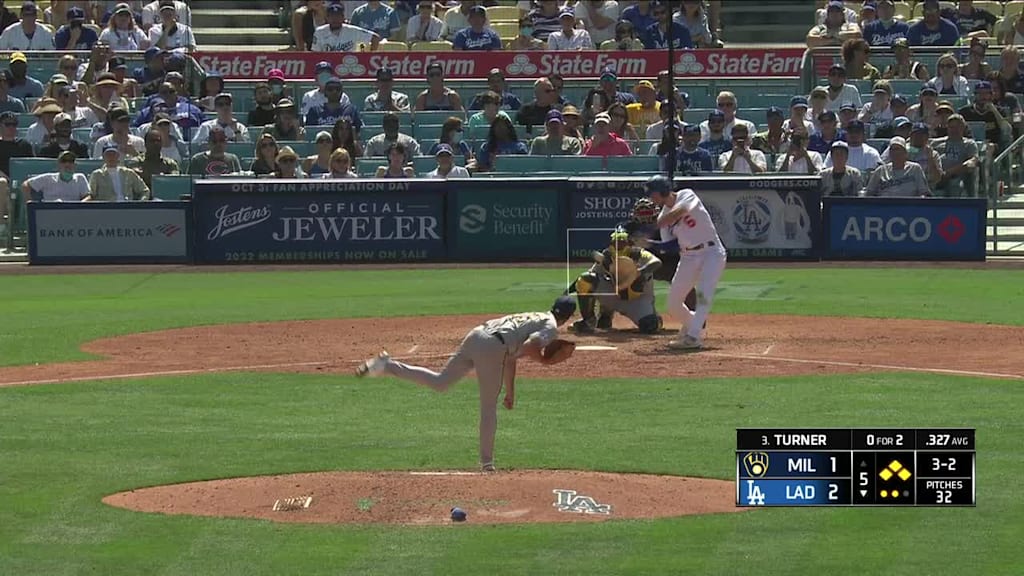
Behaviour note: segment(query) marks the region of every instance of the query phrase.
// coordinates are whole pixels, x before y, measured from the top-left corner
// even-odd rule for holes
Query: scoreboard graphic
[[[883,429],[865,428],[843,429],[737,429],[736,472],[736,505],[741,507],[800,506],[976,506],[975,464],[975,429],[957,428],[911,429]]]

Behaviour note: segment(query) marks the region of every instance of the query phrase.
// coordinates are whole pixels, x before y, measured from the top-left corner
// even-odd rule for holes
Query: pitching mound
[[[332,472],[241,478],[152,487],[110,495],[102,501],[111,506],[153,513],[252,518],[295,523],[330,523],[435,525],[452,523],[450,511],[454,506],[466,511],[468,524],[549,523],[668,517],[701,514],[736,512],[734,483],[728,481],[670,476],[572,471],[521,470],[487,474],[471,472]]]

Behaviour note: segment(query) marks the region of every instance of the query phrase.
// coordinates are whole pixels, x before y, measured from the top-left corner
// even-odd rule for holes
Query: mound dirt
[[[728,481],[670,476],[575,471],[523,470],[485,474],[469,472],[331,472],[228,479],[153,487],[110,495],[102,501],[112,506],[153,513],[250,518],[296,523],[331,523],[435,525],[452,523],[450,511],[455,506],[467,512],[467,524],[541,523],[601,521],[610,519],[653,518],[716,513],[736,512],[734,483]],[[286,499],[298,502],[292,510],[277,510]]]

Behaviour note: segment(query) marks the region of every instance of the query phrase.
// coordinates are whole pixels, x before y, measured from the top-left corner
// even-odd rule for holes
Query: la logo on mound
[[[586,514],[593,514],[610,515],[612,511],[612,505],[596,503],[595,499],[578,493],[574,490],[554,489],[553,492],[556,496],[556,501],[553,505],[561,512],[568,512]]]
[[[535,74],[538,70],[537,66],[533,64],[529,56],[525,54],[519,54],[514,57],[512,62],[506,67],[506,71],[509,75],[518,76],[526,76]]]
[[[460,229],[464,232],[471,234],[476,234],[483,231],[487,218],[487,210],[482,206],[475,204],[468,204],[461,209],[460,218]]]
[[[363,76],[366,72],[366,68],[359,61],[358,57],[354,55],[348,55],[343,57],[341,63],[335,67],[335,73],[339,76]]]
[[[680,58],[679,62],[675,64],[673,68],[675,73],[679,75],[697,75],[704,71],[704,66],[697,59],[696,55],[692,53],[684,53]]]

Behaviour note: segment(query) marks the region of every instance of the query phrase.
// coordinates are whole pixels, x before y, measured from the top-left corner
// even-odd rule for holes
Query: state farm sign
[[[611,52],[604,51],[568,52],[531,51],[527,52],[421,52],[337,53],[291,52],[270,53],[262,52],[199,52],[194,55],[205,70],[218,70],[226,79],[247,79],[265,78],[271,69],[280,68],[289,79],[311,79],[316,63],[323,61],[331,63],[338,77],[352,79],[373,79],[378,68],[389,68],[397,78],[422,79],[429,64],[436,62],[443,66],[449,79],[482,79],[491,68],[503,69],[507,78],[534,78],[556,73],[570,79],[594,79],[603,69],[612,68],[621,77],[653,77],[669,67],[668,51],[662,50],[651,51]],[[795,77],[800,76],[803,48],[769,50],[759,49],[732,49],[680,51],[675,56],[674,71],[677,76],[700,77]]]

